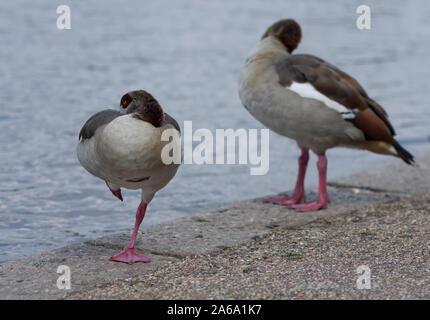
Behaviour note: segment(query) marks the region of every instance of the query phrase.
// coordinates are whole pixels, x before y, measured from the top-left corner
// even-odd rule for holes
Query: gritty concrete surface
[[[126,278],[140,274],[154,271],[162,265],[178,259],[173,257],[151,255],[152,262],[148,264],[118,265],[118,263],[109,261],[110,255],[122,249],[83,244],[79,244],[10,262],[0,265],[0,299],[58,299],[67,297],[71,293],[88,290],[102,284],[107,284],[116,278]],[[57,288],[57,279],[62,275],[57,273],[57,269],[61,264],[70,267],[71,277],[71,290],[61,290]]]
[[[362,188],[367,188],[368,190],[381,191],[390,191],[411,194],[425,194],[430,192],[430,156],[417,158],[415,166],[408,166],[400,161],[398,163],[381,168],[360,173],[338,179],[329,184],[333,186],[342,186]]]
[[[305,224],[318,218],[349,213],[371,203],[391,202],[399,199],[400,194],[376,193],[365,190],[353,190],[349,188],[328,188],[331,195],[332,204],[328,210],[312,212],[305,214],[291,210],[283,206],[267,204],[258,199],[236,203],[230,206],[167,222],[147,228],[143,227],[143,234],[137,242],[136,247],[155,254],[171,256],[180,258],[186,256],[206,253],[221,249],[238,245],[255,237],[264,235],[270,232],[271,226],[297,226]],[[131,230],[129,234],[122,234],[115,236],[107,236],[86,243],[92,245],[105,246],[120,249],[130,240]],[[307,197],[309,201],[317,200],[316,192],[309,192]]]
[[[148,264],[139,263],[132,265],[110,262],[109,257],[119,252],[129,240],[130,234],[123,234],[99,238],[77,245],[70,246],[38,255],[0,264],[0,299],[60,299],[70,297],[89,298],[91,292],[118,285],[122,281],[134,281],[140,277],[153,277],[149,284],[158,283],[161,292],[161,282],[172,283],[181,277],[180,273],[165,274],[157,279],[157,271],[161,273],[167,268],[202,259],[222,257],[226,250],[238,254],[237,259],[245,259],[242,264],[252,269],[253,261],[239,255],[241,246],[248,246],[259,239],[268,239],[280,230],[287,234],[286,230],[296,229],[323,220],[345,217],[353,218],[380,204],[394,205],[402,199],[408,199],[412,195],[430,192],[429,178],[430,156],[419,159],[420,168],[413,168],[403,165],[392,169],[383,167],[382,172],[386,172],[384,185],[372,178],[376,173],[364,174],[332,182],[329,191],[332,202],[328,209],[315,212],[299,213],[282,206],[262,203],[260,199],[240,202],[229,206],[153,226],[143,227],[136,246],[137,250],[152,257],[152,262]],[[56,283],[59,276],[56,272],[59,265],[70,266],[72,286],[71,290],[58,290]],[[144,293],[134,296],[140,298],[170,298],[166,290],[166,295],[149,295]],[[308,202],[316,199],[316,192],[308,192]],[[342,268],[339,260],[333,260],[332,268]],[[225,291],[225,296],[216,296],[221,298],[238,297],[237,293],[228,295]],[[103,293],[93,293],[91,297],[108,297]],[[339,237],[347,226],[339,224]],[[419,188],[411,187],[410,176]],[[182,298],[191,297],[190,293],[184,292]],[[283,274],[288,273],[287,269],[278,271]],[[281,295],[275,297],[288,297],[286,292]],[[120,298],[118,293],[110,297]],[[218,278],[219,283],[223,283],[224,279]],[[267,294],[266,298],[276,296]],[[216,281],[217,272],[213,274]]]
[[[219,252],[191,257],[167,264],[154,271],[125,279],[115,280],[112,284],[70,296],[70,299],[430,299],[430,194],[387,204],[369,206],[353,214],[323,218],[301,227],[280,227],[265,235],[234,248],[229,248]],[[358,289],[357,281],[361,274],[357,274],[357,268],[363,265],[369,267],[369,289]]]

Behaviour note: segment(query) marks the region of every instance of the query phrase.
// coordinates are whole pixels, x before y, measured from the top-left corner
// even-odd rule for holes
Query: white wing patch
[[[324,103],[328,107],[332,108],[341,113],[344,119],[350,119],[355,118],[356,110],[350,110],[346,108],[346,107],[324,95],[317,90],[309,83],[302,83],[292,82],[291,86],[288,89],[295,92],[304,98],[312,98],[320,101]]]

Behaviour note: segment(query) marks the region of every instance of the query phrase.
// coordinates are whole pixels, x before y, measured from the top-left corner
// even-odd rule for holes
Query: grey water
[[[314,54],[338,66],[359,80],[370,95],[387,109],[400,141],[404,140],[406,148],[417,156],[430,152],[429,134],[430,6],[429,1],[365,1],[371,7],[371,30],[359,30],[356,26],[356,9],[363,1],[206,1],[200,0],[58,1],[29,1],[18,0],[0,2],[0,263],[9,260],[116,232],[131,231],[141,192],[124,190],[124,203],[113,197],[102,181],[90,175],[79,165],[75,152],[80,128],[90,115],[102,109],[118,105],[121,96],[129,90],[146,89],[158,99],[165,110],[176,118],[182,127],[185,120],[193,120],[193,129],[204,128],[264,128],[241,105],[237,92],[238,74],[246,56],[255,45],[266,28],[277,19],[292,17],[302,25],[303,40],[296,52]],[[294,141],[270,133],[270,171],[264,176],[250,176],[248,165],[183,165],[169,185],[158,193],[150,205],[143,225],[154,224],[246,199],[283,192],[294,187],[299,151]],[[335,149],[328,152],[329,179],[398,162],[395,158],[346,149]],[[71,7],[71,30],[58,30],[56,7],[62,3]],[[317,185],[315,165],[309,167],[306,186]]]

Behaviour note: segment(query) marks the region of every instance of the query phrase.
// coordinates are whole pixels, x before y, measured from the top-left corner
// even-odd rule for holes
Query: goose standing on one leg
[[[82,166],[92,174],[104,180],[112,193],[122,201],[121,187],[132,189],[142,189],[141,202],[137,210],[134,231],[130,242],[121,253],[112,257],[111,260],[125,263],[144,262],[149,262],[150,258],[135,251],[134,246],[139,227],[145,215],[147,206],[156,192],[165,186],[175,175],[179,165],[174,163],[166,165],[161,158],[162,149],[170,141],[162,141],[161,136],[164,130],[170,129],[174,130],[179,138],[180,129],[176,121],[165,112],[154,97],[144,90],[129,92],[122,97],[120,104],[122,112],[110,109],[99,112],[89,118],[79,133],[80,142],[77,151],[78,158]]]
[[[299,161],[299,171],[294,194],[290,197],[272,198],[264,201],[285,204],[299,211],[310,211],[326,208],[330,200],[327,193],[326,184],[327,161],[325,154],[327,149],[339,146],[368,150],[377,153],[398,156],[408,164],[413,164],[414,157],[394,139],[395,132],[388,119],[387,113],[380,105],[370,98],[356,80],[336,67],[317,57],[305,54],[291,54],[301,41],[301,28],[293,19],[285,19],[275,23],[266,30],[257,46],[246,59],[246,63],[241,72],[239,84],[239,96],[246,109],[257,119],[266,126],[279,134],[295,140],[302,151]],[[318,155],[317,167],[319,172],[319,192],[317,201],[309,204],[300,204],[305,198],[304,181],[309,155],[309,149]]]

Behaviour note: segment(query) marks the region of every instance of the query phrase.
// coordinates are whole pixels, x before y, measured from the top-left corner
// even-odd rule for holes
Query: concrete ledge
[[[330,183],[333,186],[342,186],[356,188],[364,188],[373,191],[380,191],[395,192],[418,195],[430,192],[430,156],[417,158],[415,166],[406,165],[400,161],[395,164],[383,167],[384,168],[356,174],[342,178]]]
[[[161,265],[171,263],[188,256],[210,253],[230,247],[234,247],[267,234],[279,227],[293,228],[305,225],[318,219],[343,215],[354,215],[364,207],[374,204],[389,203],[414,194],[428,193],[430,189],[430,156],[419,159],[419,167],[411,167],[401,164],[387,167],[375,172],[358,174],[332,182],[329,191],[333,204],[326,210],[307,213],[299,213],[280,205],[264,204],[258,199],[240,202],[229,206],[153,226],[143,228],[136,246],[139,251],[150,256],[153,262],[147,264],[139,263],[132,265],[110,262],[109,257],[117,253],[128,243],[131,234],[122,234],[104,237],[14,261],[7,262],[0,265],[0,299],[62,299],[71,294],[109,285],[115,279],[125,279],[139,274],[151,272]],[[72,290],[58,290],[56,282],[59,275],[56,271],[59,265],[67,265],[71,268]],[[314,200],[317,196],[315,192],[308,192],[308,200]]]

